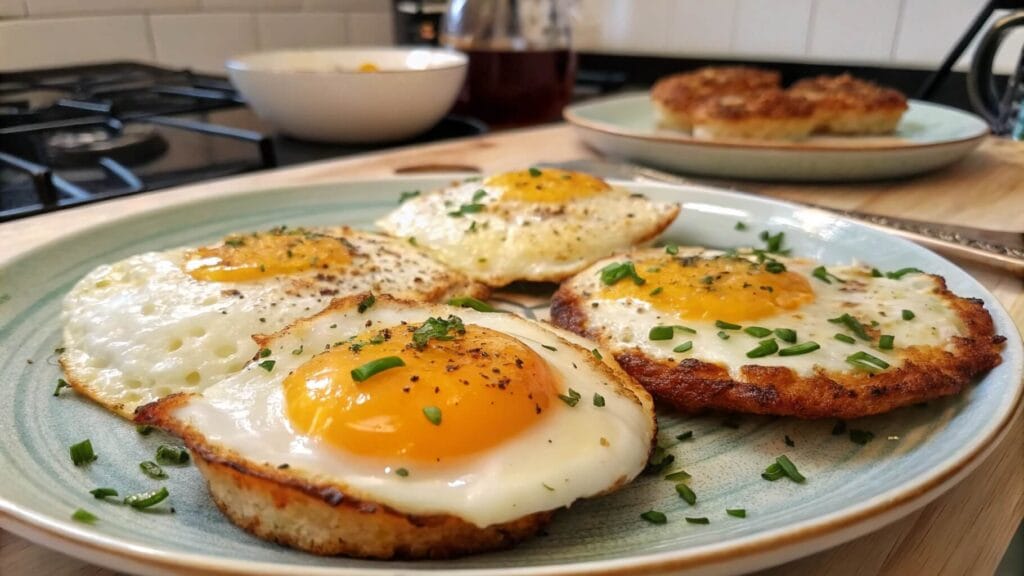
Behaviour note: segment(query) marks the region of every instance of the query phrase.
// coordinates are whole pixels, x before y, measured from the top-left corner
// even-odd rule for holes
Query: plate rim
[[[984,461],[1002,443],[1011,425],[1024,414],[1024,371],[1019,368],[1008,380],[1016,383],[1014,397],[998,423],[990,427],[984,437],[974,439],[972,448],[911,485],[897,486],[849,509],[806,520],[800,525],[779,528],[748,537],[743,543],[705,545],[696,555],[691,547],[652,554],[644,558],[616,558],[566,564],[511,568],[471,568],[450,570],[463,576],[520,574],[543,575],[607,574],[616,576],[680,570],[709,570],[732,573],[742,569],[764,568],[830,548],[894,522],[942,495]],[[149,545],[128,543],[120,539],[95,533],[68,520],[56,520],[11,502],[0,493],[0,527],[36,543],[87,561],[122,570],[125,561],[136,563],[143,573],[162,574],[188,569],[203,574],[340,574],[344,575],[423,574],[424,568],[317,566],[220,558],[213,554],[169,552]],[[787,210],[820,212],[838,222],[862,228],[869,228],[851,219],[781,200],[707,185],[636,182],[612,179],[612,185],[670,190],[691,189]],[[154,206],[52,238],[3,262],[4,267],[16,265],[59,242],[114,227],[122,222],[151,217],[159,213],[193,209],[194,203],[173,203]],[[252,188],[230,195],[234,198],[348,185],[388,183],[405,180],[421,180],[444,185],[452,175],[422,177],[360,178],[314,184]],[[969,277],[994,305],[990,312],[1001,317],[1015,330],[1006,335],[1009,346],[1021,349],[1020,328],[991,291],[953,262],[907,240],[886,234],[890,241],[930,253]],[[209,201],[223,200],[222,196],[213,196]],[[1011,352],[1010,361],[1022,354]],[[757,563],[769,558],[770,564]]]
[[[600,97],[566,107],[563,111],[563,119],[574,127],[586,129],[607,135],[635,140],[701,148],[735,149],[747,151],[777,153],[835,153],[851,155],[890,151],[916,151],[944,147],[954,147],[977,143],[992,133],[988,125],[975,114],[945,105],[913,99],[907,101],[912,104],[923,105],[970,116],[982,123],[983,129],[973,135],[925,143],[906,142],[899,144],[864,146],[833,146],[795,142],[778,145],[769,141],[753,141],[745,142],[737,140],[722,141],[697,139],[691,136],[654,133],[650,134],[583,117],[578,111],[588,107],[605,105],[621,100],[649,98],[649,91],[632,91],[626,93]]]

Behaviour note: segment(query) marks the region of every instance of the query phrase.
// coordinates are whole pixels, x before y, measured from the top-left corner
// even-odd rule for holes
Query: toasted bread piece
[[[707,67],[684,73],[676,74],[661,79],[652,87],[652,100],[664,126],[685,131],[692,130],[694,109],[710,98],[733,94],[741,94],[776,89],[781,85],[779,72],[741,66],[731,67]]]
[[[789,89],[789,93],[805,98],[815,105],[816,131],[837,134],[885,134],[895,130],[903,114],[908,108],[906,97],[899,91],[855,78],[847,73],[839,76],[824,76],[798,81]]]
[[[806,99],[777,90],[754,93],[729,95],[709,99],[695,109],[693,116],[695,137],[711,139],[740,139],[795,140],[807,138],[815,127],[814,108]]]

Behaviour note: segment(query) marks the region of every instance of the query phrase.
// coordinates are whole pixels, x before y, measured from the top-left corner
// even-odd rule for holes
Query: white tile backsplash
[[[347,15],[347,29],[348,45],[389,45],[393,43],[393,35],[392,19],[389,13],[355,13]]]
[[[704,0],[677,0],[673,6],[667,38],[667,45],[672,51],[692,55],[701,55],[706,54],[719,55],[728,54],[732,45],[733,33],[738,1],[734,0],[716,0],[712,2]]]
[[[892,0],[859,0],[855,2],[848,0],[816,0],[808,55],[817,59],[872,63],[884,63],[891,57],[896,36],[896,29],[900,16],[900,2]]]
[[[925,66],[940,62],[957,41],[983,6],[983,2],[978,0],[903,0],[902,11],[894,55],[894,61],[901,63]]]
[[[671,0],[646,0],[639,2],[616,0],[605,0],[603,5],[602,44],[615,51],[638,53],[664,54],[669,52],[667,40],[669,24],[667,16],[671,7]]]
[[[347,39],[347,15],[339,13],[300,13],[296,14],[257,14],[258,35],[261,49],[273,49],[336,46],[345,44]]]
[[[310,11],[333,11],[356,12],[389,12],[392,8],[391,0],[303,0],[303,9]]]
[[[25,16],[27,13],[27,9],[25,0],[0,0],[0,18],[16,18]]]
[[[196,10],[199,6],[199,0],[31,0],[26,0],[29,17],[39,16],[70,15],[108,13],[134,14],[154,12],[178,12]]]
[[[298,11],[302,6],[303,0],[201,0],[202,9],[206,11],[221,12],[251,12],[274,11]]]
[[[115,16],[36,20],[0,20],[0,70],[12,70],[118,60],[132,60],[143,61],[152,60],[154,55],[146,32],[145,15],[119,15]]]
[[[172,15],[151,15],[150,19],[157,61],[164,65],[192,68],[199,71],[224,73],[224,62],[230,57],[257,50],[258,46],[255,15],[251,14],[213,13],[207,14]]]
[[[806,51],[812,7],[812,0],[738,0],[735,23],[732,40],[732,53],[759,59],[772,57],[801,58]]]

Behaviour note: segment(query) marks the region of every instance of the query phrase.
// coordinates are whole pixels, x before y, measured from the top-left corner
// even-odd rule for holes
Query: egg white
[[[342,271],[326,273],[316,269],[244,282],[199,281],[182,270],[190,249],[184,248],[141,254],[93,270],[74,286],[64,300],[62,313],[64,353],[61,360],[70,381],[81,391],[121,415],[129,418],[136,407],[175,392],[198,392],[243,367],[258,349],[251,335],[274,332],[299,318],[318,312],[335,297],[364,292],[389,293],[412,299],[438,299],[465,293],[480,295],[481,287],[454,273],[414,247],[389,237],[346,229],[327,231],[345,238],[352,250],[352,262]]]
[[[679,210],[678,204],[656,202],[621,189],[615,189],[562,202],[532,202],[502,199],[505,189],[474,180],[409,199],[387,216],[378,221],[377,225],[391,235],[409,239],[430,250],[443,262],[490,286],[502,286],[515,281],[559,281],[575,273],[597,260],[652,238],[673,221]],[[480,212],[452,216],[462,205],[481,204],[486,207]]]
[[[225,449],[256,467],[288,464],[287,473],[345,487],[343,491],[362,500],[386,505],[405,514],[449,514],[483,527],[570,505],[576,499],[600,494],[627,482],[643,471],[656,429],[651,398],[611,361],[605,367],[590,353],[590,344],[579,337],[506,313],[482,313],[467,309],[379,301],[363,315],[352,309],[330,309],[275,336],[267,345],[275,365],[270,373],[255,362],[173,410],[169,416],[183,423],[192,435],[201,435],[205,444]],[[479,325],[517,338],[546,360],[561,379],[564,394],[570,386],[582,395],[576,407],[559,406],[531,427],[487,451],[432,465],[352,454],[297,432],[286,415],[282,382],[288,374],[333,343],[371,328],[397,326],[402,322],[419,323],[432,316],[443,317],[455,313],[468,325]],[[595,392],[606,398],[604,407],[596,407],[591,400]],[[408,477],[399,477],[394,471],[403,466],[409,470]]]

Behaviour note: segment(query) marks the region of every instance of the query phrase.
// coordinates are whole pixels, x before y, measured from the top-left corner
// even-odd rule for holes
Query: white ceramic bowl
[[[283,134],[302,139],[329,142],[383,142],[409,138],[429,129],[445,115],[454,103],[466,75],[467,59],[464,54],[449,50],[416,48],[339,48],[331,49],[275,51],[248,54],[231,59],[226,64],[231,80],[259,116]],[[379,71],[359,72],[360,67],[371,63]]]

